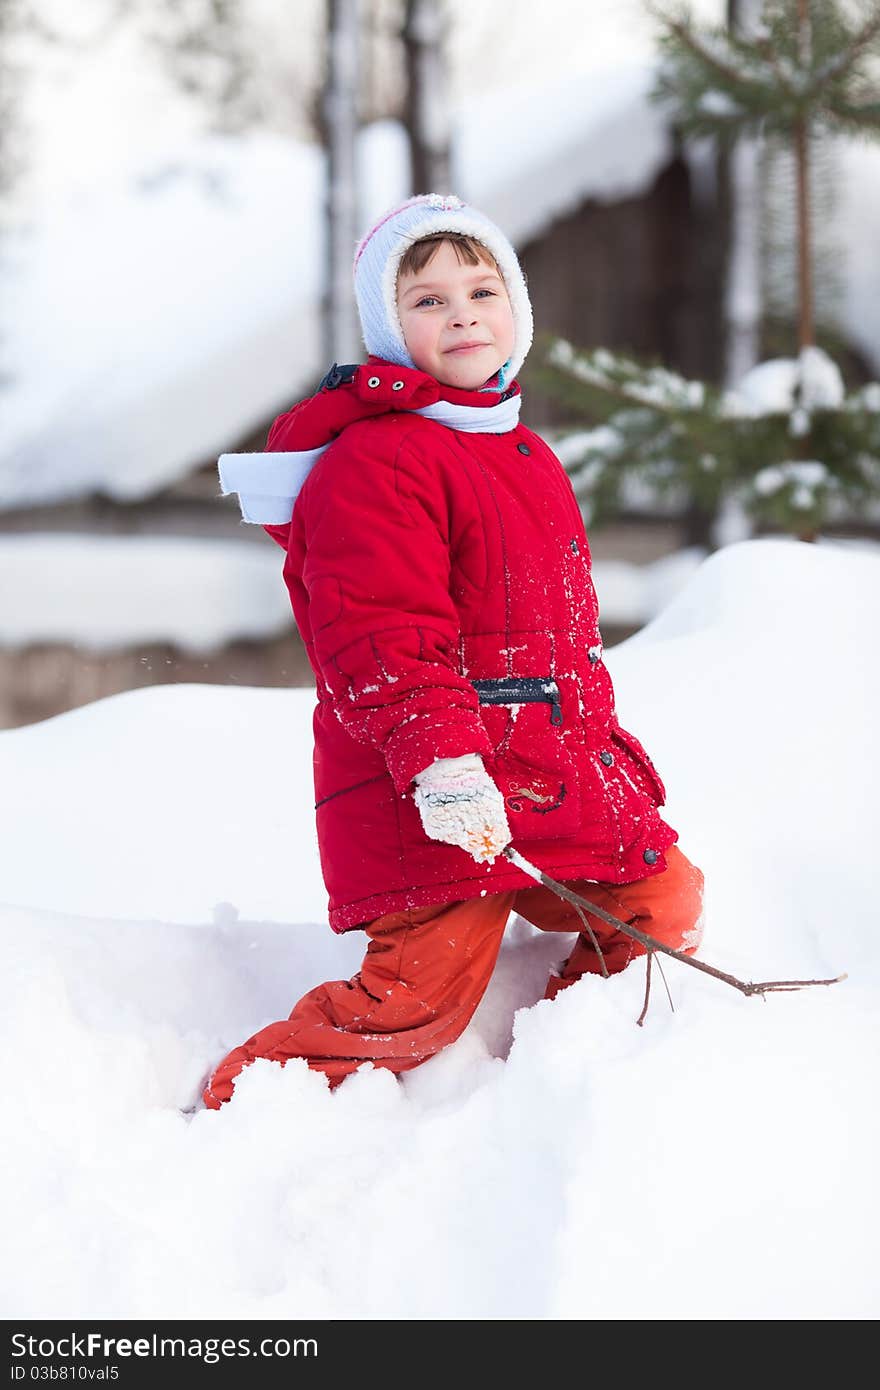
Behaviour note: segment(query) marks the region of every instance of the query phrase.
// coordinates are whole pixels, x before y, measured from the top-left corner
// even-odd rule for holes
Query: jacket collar
[[[467,391],[441,384],[432,376],[413,368],[402,367],[371,355],[365,364],[333,365],[313,395],[304,399],[275,421],[269,433],[267,450],[309,450],[328,444],[348,425],[360,420],[387,413],[413,411],[442,402],[480,410],[496,406],[521,394],[518,382],[513,382],[503,391],[483,390]]]
[[[365,365],[354,369],[356,389],[362,398],[371,399],[374,391],[388,401],[392,409],[411,410],[443,401],[472,408],[491,407],[520,394],[519,384],[515,381],[505,389],[498,384],[500,372],[480,388],[469,390],[453,387],[418,369],[398,365],[370,354]],[[378,385],[371,384],[378,379]]]
[[[514,429],[518,420],[520,391],[516,381],[504,391],[466,391],[446,386],[428,374],[371,356],[365,365],[332,366],[315,394],[298,403],[273,423],[264,453],[222,454],[218,462],[222,495],[237,492],[244,521],[273,526],[288,523],[295,501],[309,472],[328,446],[349,425],[367,418],[397,412],[420,413],[448,427],[469,432],[503,433]]]
[[[385,378],[390,376],[391,382],[403,382],[403,387],[397,387],[398,398],[393,408],[402,409],[416,409],[423,405],[446,401],[452,404],[479,407],[494,406],[521,393],[517,380],[504,389],[498,384],[500,373],[496,373],[492,379],[481,387],[473,390],[460,389],[440,382],[429,374],[414,368],[402,367],[370,354],[362,371],[370,371],[373,376],[378,375],[384,384]],[[399,396],[405,397],[423,392],[431,392],[431,400],[404,401]]]

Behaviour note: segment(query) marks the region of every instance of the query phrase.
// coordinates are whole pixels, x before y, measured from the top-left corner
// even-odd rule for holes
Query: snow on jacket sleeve
[[[379,423],[350,429],[318,464],[296,506],[294,518],[302,549],[302,582],[308,598],[307,617],[316,662],[341,724],[354,739],[381,749],[398,793],[436,758],[492,752],[474,687],[458,670],[459,620],[451,594],[450,516],[440,464],[405,442],[392,453],[388,426]]]

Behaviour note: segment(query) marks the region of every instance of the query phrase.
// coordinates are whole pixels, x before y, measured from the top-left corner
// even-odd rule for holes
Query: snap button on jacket
[[[479,866],[461,849],[427,839],[412,797],[413,778],[436,758],[479,753],[504,796],[515,847],[540,868],[561,880],[634,881],[665,870],[663,851],[679,837],[658,814],[666,793],[647,751],[617,721],[611,679],[604,664],[587,540],[578,504],[563,466],[542,438],[522,425],[504,433],[464,432],[411,412],[441,399],[478,407],[497,403],[499,395],[447,389],[425,374],[370,358],[365,368],[279,417],[269,434],[268,450],[310,449],[332,439],[297,496],[290,525],[265,528],[286,550],[284,578],[315,679],[314,783],[319,851],[333,930],[347,931],[389,912],[528,886],[533,881],[503,858]]]

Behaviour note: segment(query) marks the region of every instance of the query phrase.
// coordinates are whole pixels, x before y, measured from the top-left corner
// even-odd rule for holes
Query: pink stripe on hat
[[[443,211],[448,210],[456,210],[464,207],[462,201],[454,195],[423,194],[416,195],[389,211],[376,222],[360,241],[356,250],[354,263],[356,268],[361,255],[372,237],[390,220],[405,210],[415,206],[423,206]]]

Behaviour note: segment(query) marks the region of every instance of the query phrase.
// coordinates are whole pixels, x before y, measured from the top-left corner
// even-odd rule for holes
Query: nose
[[[450,327],[458,327],[473,326],[478,320],[473,308],[470,306],[465,308],[456,310],[451,312],[449,322]]]

